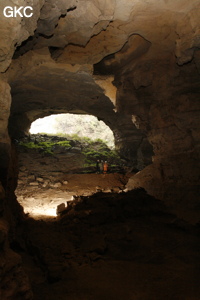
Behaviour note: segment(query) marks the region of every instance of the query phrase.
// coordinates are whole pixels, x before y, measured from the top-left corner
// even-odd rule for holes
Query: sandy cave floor
[[[113,191],[118,193],[122,191],[125,187],[125,185],[132,174],[130,173],[125,175],[117,173],[103,174],[66,174],[62,176],[62,180],[56,181],[54,177],[54,182],[50,183],[46,183],[38,178],[31,179],[28,183],[19,178],[18,186],[15,193],[18,201],[24,209],[24,212],[35,219],[51,219],[57,217],[56,210],[57,206],[63,203],[67,206],[67,202],[74,200],[74,196],[81,196],[79,195],[88,196],[93,194],[98,191],[102,191],[106,193]]]

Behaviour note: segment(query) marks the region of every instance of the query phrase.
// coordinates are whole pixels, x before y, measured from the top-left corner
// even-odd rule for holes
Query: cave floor
[[[56,219],[52,221],[36,220],[29,217],[25,218],[22,225],[23,235],[20,231],[18,252],[22,256],[23,264],[30,278],[35,300],[120,300],[124,299],[131,300],[199,300],[200,290],[199,280],[200,276],[200,248],[199,227],[191,225],[171,214],[162,202],[146,194],[144,190],[140,189],[125,193],[97,193],[91,196],[79,197]]]
[[[19,175],[18,186],[15,192],[17,197],[18,202],[22,205],[25,213],[37,220],[44,219],[42,220],[53,219],[56,217],[56,209],[58,205],[68,202],[73,200],[74,197],[81,195],[88,196],[100,191],[107,193],[112,191],[121,192],[125,187],[128,180],[132,174],[109,173],[107,174],[66,174],[62,173],[62,176],[58,177],[56,174],[47,180],[44,180],[42,176],[38,177],[31,175],[24,177]]]
[[[150,196],[142,189],[124,192],[127,181],[133,174],[112,173],[108,174],[76,174],[71,169],[71,174],[66,172],[72,161],[61,155],[54,157],[43,157],[38,153],[19,153],[19,178],[16,193],[18,201],[24,208],[25,215],[21,225],[18,229],[17,241],[12,245],[14,251],[19,253],[22,258],[23,265],[29,277],[35,300],[162,300],[199,300],[200,290],[199,280],[200,276],[200,229],[197,223],[193,225],[179,218],[167,208],[163,202]],[[66,205],[65,209],[56,217],[56,207],[62,203]]]

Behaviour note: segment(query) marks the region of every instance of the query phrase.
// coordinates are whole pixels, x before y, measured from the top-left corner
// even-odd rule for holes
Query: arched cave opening
[[[69,202],[73,200],[78,196],[88,196],[100,191],[104,193],[119,192],[123,190],[130,176],[133,175],[133,168],[128,160],[122,159],[119,154],[115,149],[114,138],[113,132],[103,121],[99,121],[96,117],[90,115],[68,114],[55,114],[42,118],[36,119],[30,126],[29,134],[22,138],[15,140],[18,154],[18,165],[19,169],[18,178],[18,184],[15,192],[19,203],[23,208],[25,213],[36,219],[45,219],[58,216],[60,212],[66,209]]]
[[[50,171],[46,182],[43,183],[43,177],[35,169],[39,160],[40,171],[43,171],[50,166],[53,174],[59,173],[57,168],[58,160],[54,153],[57,151],[66,152],[66,148],[80,148],[79,145],[72,145],[73,141],[65,141],[65,145],[54,145],[53,150],[50,139],[44,146],[44,141],[35,140],[29,140],[29,129],[32,122],[39,118],[55,114],[69,113],[72,114],[91,115],[104,122],[110,129],[113,133],[115,141],[115,149],[120,158],[118,160],[123,160],[129,169],[128,178],[121,178],[121,172],[116,171],[119,175],[116,182],[107,185],[102,188],[110,191],[114,189],[118,191],[123,189],[130,175],[135,174],[138,170],[142,170],[148,165],[152,163],[153,149],[152,145],[149,143],[145,132],[136,126],[132,114],[127,115],[122,111],[117,112],[115,103],[116,91],[112,83],[112,77],[107,78],[97,77],[93,78],[85,72],[73,73],[71,69],[62,70],[57,69],[57,66],[53,66],[52,73],[47,71],[46,67],[42,66],[38,64],[37,76],[33,76],[33,74],[28,72],[10,78],[12,100],[10,112],[9,124],[8,128],[11,139],[15,141],[20,141],[25,138],[25,143],[32,143],[37,150],[37,156],[44,156],[49,160],[46,164],[43,157],[32,159],[31,157],[27,158],[31,165],[28,170],[24,170],[23,165],[19,167],[19,171],[23,173],[22,175],[28,183],[28,187],[37,191],[40,197],[38,186],[41,186],[46,189],[59,189],[61,183],[61,190],[64,189],[63,182],[70,181],[62,176],[58,180],[52,183],[50,179]],[[82,156],[82,151],[75,149],[80,158],[75,161],[69,156],[68,162],[72,165],[68,168],[75,171],[73,173],[80,173],[80,163],[84,165],[84,159]],[[92,181],[94,180],[95,159],[107,160],[108,150],[104,149],[107,153],[102,157],[92,153],[88,154],[94,166],[86,166],[93,169]],[[25,202],[29,203],[34,206],[33,192],[28,192],[24,194]],[[64,198],[59,193],[54,195],[54,199]],[[62,163],[62,173],[66,171],[66,164]],[[116,170],[112,167],[113,172],[107,176],[113,177]],[[18,200],[21,204],[20,194],[16,191]],[[95,185],[95,190],[99,190],[98,180]],[[51,199],[51,195],[45,194],[44,198]],[[23,182],[19,177],[18,186],[22,183],[23,188]],[[121,162],[116,165],[121,169]],[[83,180],[79,178],[79,182],[76,185],[80,184]],[[81,171],[88,169],[84,166]],[[36,149],[30,149],[33,153]],[[69,184],[67,182],[67,188],[69,189]],[[87,183],[91,181],[89,177]],[[27,151],[24,157],[28,155]],[[49,183],[55,186],[49,186]],[[62,146],[65,150],[61,150]],[[88,195],[88,191],[84,194]]]
[[[79,299],[106,300],[136,299],[149,300],[153,299],[172,300],[199,299],[200,291],[199,279],[200,243],[199,234],[200,200],[199,172],[200,168],[199,141],[200,134],[199,121],[199,88],[200,60],[199,15],[200,1],[166,1],[116,1],[84,0],[9,1],[16,8],[22,2],[33,5],[34,13],[32,18],[4,18],[2,12],[6,1],[2,0],[0,4],[1,14],[0,25],[0,200],[0,300],[54,300]],[[87,114],[95,116],[109,126],[115,136],[115,147],[121,158],[125,159],[131,168],[140,170],[130,178],[124,190],[127,173],[114,178],[112,173],[107,174],[85,173],[67,174],[69,178],[64,177],[67,165],[60,158],[68,153],[71,169],[76,167],[73,157],[77,155],[81,161],[81,154],[76,144],[72,145],[72,141],[56,141],[61,143],[53,149],[60,153],[53,155],[51,141],[39,141],[40,137],[30,138],[28,133],[31,123],[39,118],[58,113]],[[37,200],[38,213],[42,215],[44,210],[42,199],[52,203],[53,208],[66,202],[70,193],[69,204],[56,219],[35,220],[24,214],[14,195],[18,173],[24,180],[17,179],[24,192],[24,201],[34,207]],[[24,159],[28,161],[29,167],[20,163],[21,151],[16,152],[17,147],[23,148]],[[86,190],[96,180],[95,193],[89,197]],[[35,147],[25,148],[20,142],[32,143]],[[113,187],[102,191],[102,186],[105,182]],[[76,195],[76,191],[82,188],[82,195]],[[70,149],[75,147],[73,156]]]
[[[115,147],[114,135],[112,131],[103,121],[99,120],[95,116],[84,114],[74,114],[67,113],[63,114],[53,114],[49,116],[35,120],[31,125],[29,132],[31,134],[46,134],[63,137],[80,138],[87,138],[93,141],[98,140],[102,140],[109,148],[114,149]]]

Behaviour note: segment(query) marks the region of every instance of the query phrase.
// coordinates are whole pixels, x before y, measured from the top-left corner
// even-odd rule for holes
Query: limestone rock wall
[[[9,130],[10,128],[10,135],[14,138],[21,137],[28,132],[31,122],[38,118],[55,113],[73,113],[90,114],[96,116],[99,120],[103,120],[113,131],[117,148],[123,156],[133,162],[134,166],[138,166],[138,157],[137,152],[144,137],[143,133],[135,127],[130,116],[115,112],[115,106],[112,100],[108,96],[104,94],[104,88],[97,84],[97,75],[93,79],[92,70],[92,66],[83,64],[74,66],[67,64],[56,63],[51,57],[48,49],[36,50],[28,52],[18,59],[13,62],[9,71],[8,78],[12,91],[12,103]],[[152,154],[152,149],[149,145],[150,150],[146,162],[150,163]]]
[[[0,119],[0,299],[4,300],[13,299],[32,299],[33,297],[28,277],[27,276],[22,265],[22,261],[20,256],[16,252],[11,249],[10,244],[15,240],[15,230],[20,213],[20,209],[19,205],[16,201],[14,194],[14,189],[16,185],[16,179],[17,167],[15,159],[15,155],[12,150],[10,139],[8,132],[8,123],[10,112],[11,99],[10,88],[3,75],[0,79],[0,112],[1,110]]]
[[[160,76],[154,69],[154,75],[151,87],[135,89],[134,84],[128,93],[132,99],[132,104],[129,102],[123,106],[123,110],[128,108],[128,113],[132,110],[139,127],[143,127],[147,134],[148,139],[153,146],[154,151],[153,164],[138,174],[129,181],[128,188],[134,188],[140,186],[144,186],[149,193],[157,197],[166,201],[170,207],[176,207],[183,218],[188,214],[188,210],[195,210],[199,202],[199,138],[200,134],[199,115],[200,108],[198,99],[199,87],[199,75],[194,61],[188,65],[181,68],[174,66],[174,74],[167,68],[159,73],[165,72],[165,78]],[[195,216],[192,215],[188,218],[196,222],[199,218],[197,210]],[[125,103],[124,89],[119,97],[122,97],[124,103]],[[129,77],[129,85],[134,77],[134,70],[132,74],[133,77]],[[143,103],[144,93],[148,100]],[[124,75],[124,85],[127,80]]]
[[[34,30],[36,29],[37,25],[37,20],[39,16],[40,10],[44,2],[43,0],[36,0],[26,1],[21,0],[17,1],[9,1],[10,3],[6,1],[0,1],[0,26],[1,30],[0,37],[0,72],[5,72],[11,63],[12,57],[17,46],[21,45],[22,42],[27,39],[34,34]],[[33,7],[34,11],[33,17],[29,18],[19,18],[21,17],[13,18],[6,18],[3,14],[3,9],[8,5],[12,7],[15,5],[19,6],[25,6],[30,5]]]
[[[8,121],[10,113],[11,98],[10,91],[10,87],[3,76],[0,80],[0,109],[1,113],[0,118],[0,299],[4,300],[13,299],[32,299],[33,296],[31,290],[28,278],[22,266],[22,261],[20,256],[9,247],[15,237],[15,227],[17,223],[17,217],[19,217],[20,211],[19,206],[16,201],[14,194],[14,190],[16,183],[16,169],[17,167],[13,157],[12,149],[8,132]]]
[[[182,217],[195,223],[199,220],[199,124],[199,113],[200,43],[199,18],[200,0],[170,0],[124,1],[90,0],[50,1],[37,0],[31,1],[9,1],[10,5],[32,5],[34,9],[34,18],[5,18],[2,13],[4,6],[8,4],[5,0],[0,2],[0,148],[1,189],[5,189],[5,196],[0,195],[0,216],[10,221],[10,227],[1,221],[0,256],[1,298],[31,299],[29,287],[21,266],[20,258],[9,249],[8,237],[12,231],[12,238],[19,210],[19,206],[16,210],[16,201],[13,194],[16,183],[15,171],[16,167],[15,156],[12,152],[7,131],[11,100],[9,84],[11,86],[12,102],[10,125],[18,132],[26,130],[33,119],[53,113],[64,112],[90,113],[97,116],[110,126],[115,135],[118,147],[125,156],[132,159],[134,165],[138,163],[137,155],[141,156],[140,146],[148,152],[149,142],[153,147],[154,154],[153,163],[137,174],[129,181],[128,188],[143,187],[151,194],[163,200]],[[112,84],[117,88],[116,99],[109,99],[106,92],[95,81],[95,75],[113,76]],[[9,287],[9,293],[5,287]]]
[[[0,277],[1,281],[0,286],[0,293],[1,299],[5,300],[10,299],[33,299],[33,295],[31,291],[30,284],[27,276],[22,266],[21,257],[9,248],[8,244],[7,246],[1,247],[1,260],[1,268]],[[6,225],[1,223],[0,228],[0,233],[4,235],[5,234],[3,241],[1,237],[0,243],[5,243],[6,237],[5,230],[7,230]]]
[[[0,178],[4,183],[5,184],[6,171],[7,167],[8,169],[9,161],[10,141],[7,128],[8,126],[8,121],[10,113],[10,106],[11,102],[10,87],[6,81],[0,79],[0,109],[1,113],[0,120],[0,154],[1,158],[0,163],[0,167],[2,168],[2,172],[0,174]]]
[[[144,3],[127,1],[125,6],[121,1],[71,1],[65,2],[59,1],[54,4],[51,0],[44,2],[40,1],[34,2],[34,18],[23,20],[19,18],[4,20],[2,24],[3,32],[7,38],[2,40],[2,68],[4,72],[9,65],[15,47],[19,46],[16,52],[11,66],[4,76],[4,81],[8,80],[12,90],[11,126],[17,132],[26,131],[31,121],[38,117],[58,112],[77,112],[94,114],[110,126],[115,135],[117,148],[136,165],[140,165],[138,157],[144,157],[140,147],[143,143],[144,152],[151,152],[149,143],[153,146],[154,156],[154,161],[153,165],[130,181],[129,188],[140,185],[145,186],[150,193],[162,198],[166,198],[166,190],[164,186],[174,182],[178,185],[183,183],[190,186],[198,182],[198,167],[196,163],[199,151],[199,104],[197,98],[199,91],[199,21],[198,14],[200,5],[199,1],[192,1],[188,3],[184,1],[159,1],[149,0]],[[117,88],[116,95],[110,99],[103,86],[98,84],[96,76],[112,76],[113,80],[111,84]],[[152,176],[159,174],[159,180],[144,179],[144,175],[149,169]],[[32,36],[25,43],[21,44],[28,36]],[[139,180],[137,184],[133,183],[135,179]],[[189,168],[192,172],[185,172]]]

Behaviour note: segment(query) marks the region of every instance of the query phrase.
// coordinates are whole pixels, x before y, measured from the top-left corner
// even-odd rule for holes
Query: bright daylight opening
[[[86,137],[92,140],[100,139],[104,141],[110,148],[114,148],[114,136],[112,131],[103,121],[99,121],[96,117],[89,115],[68,114],[62,114],[47,116],[49,117],[40,118],[33,122],[30,129],[30,133],[33,134],[42,133],[58,135],[62,136],[77,135],[80,137]]]
[[[70,201],[73,201],[74,197],[83,195],[88,196],[98,191],[109,192],[113,191],[113,187],[117,191],[124,188],[121,169],[123,162],[115,150],[113,133],[109,127],[102,121],[98,121],[96,117],[88,115],[64,114],[58,114],[39,119],[32,123],[30,130],[30,135],[22,139],[18,144],[19,169],[18,186],[16,190],[17,199],[24,209],[24,212],[36,219],[55,217],[61,212],[66,209]]]

